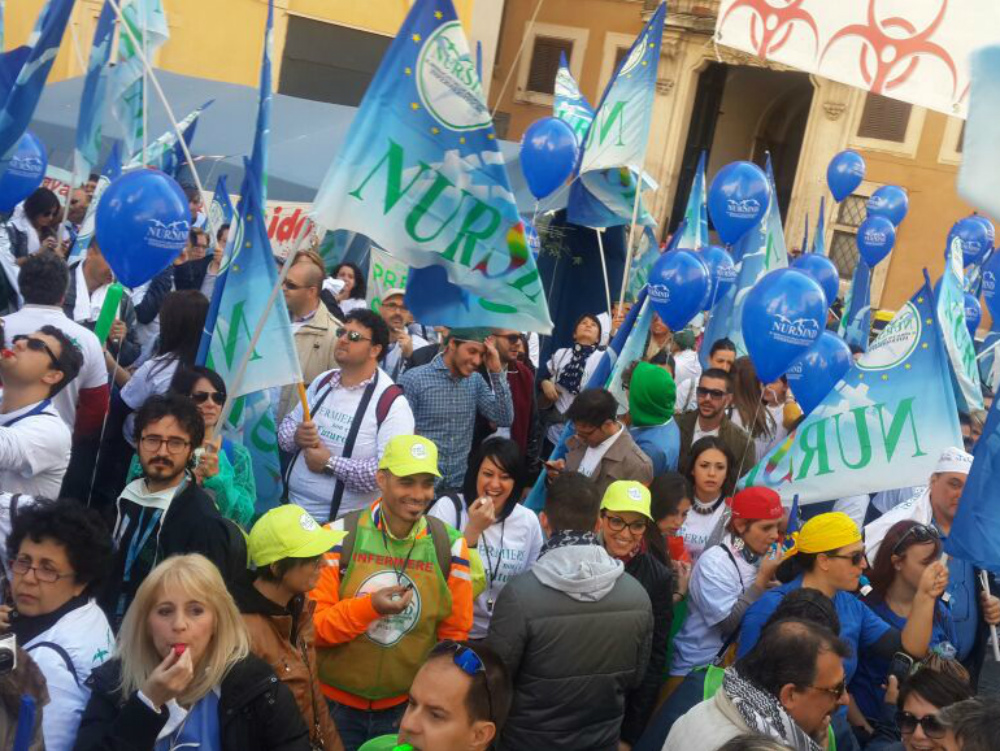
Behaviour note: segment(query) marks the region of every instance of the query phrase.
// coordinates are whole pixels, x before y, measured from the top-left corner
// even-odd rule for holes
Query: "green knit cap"
[[[676,386],[674,380],[664,368],[645,362],[640,362],[636,366],[631,377],[628,394],[632,426],[641,427],[655,426],[664,424],[672,418],[676,394]]]

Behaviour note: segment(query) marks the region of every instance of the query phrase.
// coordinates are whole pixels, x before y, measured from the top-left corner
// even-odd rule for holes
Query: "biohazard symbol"
[[[812,30],[814,38],[814,48],[819,46],[819,33],[813,17],[800,7],[806,0],[791,0],[782,6],[775,7],[766,0],[737,0],[729,8],[719,23],[720,27],[725,24],[727,18],[736,10],[742,8],[749,8],[753,14],[750,25],[751,42],[758,56],[765,57],[770,53],[776,53],[787,43],[796,22],[803,23]]]
[[[953,80],[952,98],[958,87],[958,72],[952,57],[942,46],[930,41],[930,37],[937,31],[945,16],[949,0],[943,0],[937,15],[925,29],[919,32],[909,20],[899,17],[892,17],[879,22],[876,16],[875,7],[878,0],[870,0],[867,15],[867,25],[857,24],[846,26],[831,37],[820,56],[820,67],[825,56],[834,44],[843,39],[852,38],[860,39],[863,43],[859,61],[862,78],[872,92],[883,93],[899,87],[906,83],[916,70],[922,57],[934,58],[942,62],[949,71]],[[890,32],[901,32],[910,36],[890,36]]]

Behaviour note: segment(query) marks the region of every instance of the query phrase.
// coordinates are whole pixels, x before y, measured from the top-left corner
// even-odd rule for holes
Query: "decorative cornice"
[[[846,109],[846,104],[841,102],[828,102],[823,102],[823,108],[827,118],[832,121],[837,121]]]
[[[675,83],[673,79],[657,79],[655,86],[657,93],[663,95],[669,95],[674,87]]]

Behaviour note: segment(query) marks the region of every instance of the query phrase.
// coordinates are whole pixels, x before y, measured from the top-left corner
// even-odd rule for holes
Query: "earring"
[[[738,536],[734,536],[733,541],[733,547],[736,552],[740,552],[745,548],[745,543],[743,539]]]

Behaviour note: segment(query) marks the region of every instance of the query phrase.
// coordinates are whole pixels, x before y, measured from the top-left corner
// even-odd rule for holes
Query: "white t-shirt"
[[[73,320],[80,322],[97,321],[110,285],[106,284],[100,286],[91,294],[88,288],[84,271],[84,261],[75,264],[71,281],[75,286],[76,294],[73,313]]]
[[[474,600],[474,623],[470,634],[470,638],[484,638],[487,633],[492,611],[489,604],[495,602],[501,590],[513,577],[530,569],[537,559],[544,541],[542,531],[536,514],[519,503],[503,522],[493,524],[482,533],[477,549],[481,558],[487,581],[487,589]],[[460,497],[461,518],[456,521],[454,504],[450,498],[443,497],[427,512],[463,532],[469,518],[467,507]]]
[[[700,439],[707,436],[717,437],[719,434],[719,427],[708,431],[703,430],[700,425],[700,419],[696,419],[692,439],[692,446]]]
[[[83,355],[83,364],[79,374],[62,389],[53,399],[53,405],[70,429],[74,427],[80,389],[100,388],[108,385],[108,375],[102,347],[93,332],[68,318],[58,306],[26,305],[20,310],[3,318],[6,341],[11,342],[14,336],[31,334],[50,324],[61,330],[80,350]]]
[[[701,514],[692,509],[679,533],[684,539],[685,546],[691,555],[692,561],[696,561],[703,551],[709,539],[719,524],[727,505],[723,502],[710,514]]]
[[[700,377],[702,370],[697,352],[693,350],[682,350],[676,354],[674,358],[675,364],[675,382],[678,386],[692,380],[696,382]]]
[[[365,299],[359,298],[349,298],[339,302],[339,307],[345,316],[349,313],[355,310],[367,308],[368,305]]]
[[[572,348],[563,348],[556,351],[548,363],[549,379],[556,385],[559,376],[563,369],[571,362],[573,354]],[[604,353],[600,350],[595,350],[586,361],[580,383],[580,390],[585,389],[592,375],[600,363]],[[576,398],[576,394],[569,393],[559,386],[558,390],[559,394],[555,404],[556,409],[561,413],[565,413]],[[562,433],[564,424],[554,424],[548,428],[547,437],[552,444],[557,444]]]
[[[697,407],[696,392],[698,379],[690,379],[685,381],[678,383],[677,387],[674,411],[679,414],[693,410]]]
[[[618,431],[596,447],[588,447],[585,452],[578,469],[580,473],[590,478],[596,473],[604,456],[625,431],[624,427],[618,423]]]
[[[402,350],[398,343],[392,343],[387,354],[383,365],[385,372],[391,376],[395,374],[397,379],[406,370],[405,363],[399,363],[402,356]],[[424,347],[430,343],[419,335],[411,334],[412,352]]]
[[[696,562],[690,579],[688,613],[683,626],[674,639],[674,651],[670,671],[671,676],[684,676],[695,668],[710,665],[723,645],[725,636],[719,625],[730,613],[738,598],[754,584],[758,567],[746,561],[741,554],[732,548],[728,536],[726,542],[706,549]],[[729,547],[729,554],[721,545]]]
[[[70,458],[72,438],[70,430],[53,405],[41,401],[6,414],[0,413],[0,487],[5,492],[20,493],[47,498],[57,498]]]
[[[122,399],[132,410],[137,411],[143,404],[149,396],[167,393],[171,382],[178,367],[178,360],[171,355],[160,355],[144,362],[135,372],[132,377],[121,390],[120,394]],[[135,414],[129,414],[126,418],[123,429],[124,436],[129,443],[135,445],[134,436]]]
[[[394,383],[385,372],[378,368],[377,373],[378,380],[365,414],[350,458],[354,460],[380,458],[389,440],[397,435],[413,434],[415,425],[411,408],[403,394],[396,397],[379,430],[377,426],[376,411],[380,395]],[[334,457],[342,456],[345,442],[365,389],[361,387],[348,389],[340,386],[324,399],[320,408],[311,414],[324,445]],[[320,524],[329,521],[329,513],[337,480],[334,476],[310,471],[304,457],[300,454],[291,472],[289,480],[289,501],[304,507]],[[345,486],[338,512],[338,518],[354,510],[368,506],[379,496],[378,490],[358,491]],[[322,393],[328,391],[329,385],[318,386],[327,380],[328,371],[317,377],[307,390],[307,402],[311,405],[317,404]],[[287,418],[299,424],[303,418],[301,402],[297,400],[296,406]]]

